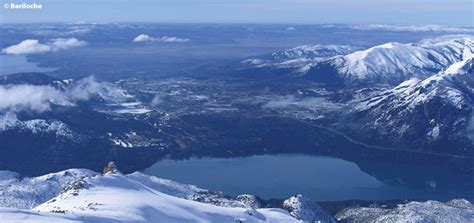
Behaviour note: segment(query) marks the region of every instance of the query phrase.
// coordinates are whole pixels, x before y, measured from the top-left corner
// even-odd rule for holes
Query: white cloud
[[[86,45],[86,42],[78,40],[79,39],[73,38],[67,38],[69,39],[61,38],[56,38],[58,39],[53,39],[50,43],[51,46],[53,50],[67,49],[75,47],[78,47]]]
[[[15,111],[22,110],[28,110],[40,112],[43,112],[50,109],[50,103],[56,102],[62,104],[70,104],[65,96],[58,90],[50,86],[43,86],[21,85],[13,85],[15,86],[4,87],[0,87],[0,98],[3,98],[0,101],[0,110],[11,110]]]
[[[149,36],[150,35],[143,34],[138,35],[137,37],[135,37],[133,41],[136,42],[154,41],[155,39]]]
[[[37,86],[22,84],[23,85],[0,86],[0,111],[11,111],[9,112],[23,111],[44,112],[50,110],[50,105],[74,106],[76,102],[81,101],[89,100],[93,95],[97,95],[107,101],[119,101],[126,100],[129,96],[124,90],[116,88],[106,83],[98,83],[93,77],[89,77],[76,81],[69,85],[63,90],[58,89],[48,85]]]
[[[13,45],[6,48],[2,50],[3,53],[8,54],[16,54],[14,55],[21,54],[30,54],[47,52],[51,51],[51,46],[39,43],[39,41],[37,40],[31,39],[27,39],[16,45]]]
[[[158,37],[152,37],[146,34],[141,34],[136,37],[135,37],[133,41],[136,42],[141,42],[152,41],[170,43],[187,42],[191,40],[187,38],[172,37],[168,36]]]
[[[33,54],[49,52],[53,52],[59,50],[67,49],[86,45],[86,42],[79,40],[75,38],[67,38],[69,39],[61,38],[57,38],[50,41],[44,44],[35,39],[27,39],[23,41],[18,44],[7,47],[2,50],[2,53],[15,55],[24,54]]]
[[[174,37],[163,36],[162,38],[161,36],[161,41],[166,42],[187,42],[191,39],[186,38],[182,38]]]

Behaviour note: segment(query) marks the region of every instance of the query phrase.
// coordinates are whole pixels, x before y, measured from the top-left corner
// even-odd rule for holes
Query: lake
[[[436,199],[443,200],[457,198],[473,198],[473,175],[440,169],[434,164],[428,167],[424,164],[404,164],[392,170],[383,165],[374,164],[374,170],[364,171],[355,163],[332,157],[303,155],[284,155],[261,155],[248,157],[228,158],[192,158],[188,160],[163,160],[144,170],[144,173],[177,181],[183,183],[193,184],[206,189],[223,192],[230,195],[236,195],[246,193],[254,194],[266,199],[271,198],[285,198],[291,195],[300,193],[315,200],[321,201],[348,200],[352,199],[371,200],[406,199]]]
[[[0,75],[1,75],[24,72],[45,72],[55,70],[51,68],[46,68],[40,67],[35,63],[29,62],[26,57],[27,56],[19,55],[0,55]]]

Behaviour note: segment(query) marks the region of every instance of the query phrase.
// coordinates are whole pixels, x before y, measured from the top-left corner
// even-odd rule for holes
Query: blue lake
[[[0,75],[2,75],[23,72],[45,72],[55,70],[52,68],[45,68],[37,66],[37,64],[28,61],[26,57],[27,56],[19,55],[0,55]]]
[[[225,193],[231,195],[236,195],[246,193],[255,194],[264,198],[284,198],[294,194],[300,193],[315,200],[322,201],[359,199],[364,200],[411,199],[439,199],[443,200],[462,197],[469,198],[473,197],[472,175],[436,169],[436,166],[429,167],[423,166],[402,165],[395,171],[374,169],[374,175],[366,173],[355,163],[336,158],[321,156],[299,155],[259,155],[258,156],[231,158],[192,158],[188,160],[163,160],[144,170],[144,173],[178,181],[183,183],[194,184],[200,187]],[[435,174],[429,174],[424,171],[428,169]]]

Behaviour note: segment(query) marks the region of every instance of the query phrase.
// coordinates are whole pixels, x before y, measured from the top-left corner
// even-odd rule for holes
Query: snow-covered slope
[[[98,174],[92,171],[84,169],[72,169],[68,170],[32,178],[22,178],[19,174],[8,171],[0,171],[0,207],[12,207],[26,209],[32,208],[58,195],[66,187],[76,181],[84,177],[93,176]]]
[[[404,222],[417,223],[432,222],[436,223],[453,222],[474,222],[474,207],[468,200],[457,199],[459,200],[454,200],[444,203],[436,201],[416,202],[411,202],[407,204],[398,205],[398,207],[392,209],[388,209],[375,207],[365,207],[349,208],[337,214],[337,220],[343,222],[364,222],[371,223],[394,222]]]
[[[247,222],[299,222],[300,215],[324,222],[331,217],[326,214],[315,204],[308,206],[304,206],[304,213],[312,213],[303,215],[297,214],[303,206],[291,210],[292,214],[283,209],[261,207],[266,206],[262,200],[252,195],[241,195],[234,199],[217,192],[213,192],[190,185],[182,184],[168,180],[142,174],[138,172],[126,175],[115,173],[102,175],[92,171],[77,169],[71,169],[65,171],[32,178],[22,178],[14,172],[4,171],[0,172],[0,217],[3,222],[15,222],[27,220],[31,222],[175,222],[236,222],[240,220]],[[308,200],[305,204],[309,204]]]
[[[415,44],[389,43],[384,44],[336,58],[331,61],[345,81],[349,83],[367,82],[372,83],[385,83],[394,84],[413,77],[425,78],[445,68],[470,56],[474,51],[474,38],[470,36],[461,37],[455,36],[453,37],[444,37],[435,39],[425,40]]]
[[[335,222],[333,218],[325,213],[320,207],[313,202],[305,198],[300,194],[287,198],[283,203],[283,207],[288,210],[289,210],[290,214],[296,218],[309,222],[315,222],[319,221],[326,222]]]
[[[294,59],[303,58],[321,58],[330,57],[338,55],[345,55],[349,53],[353,52],[358,49],[355,47],[344,45],[304,45],[285,50],[279,51],[272,53],[272,59],[280,61],[290,60]]]
[[[238,219],[246,220],[244,222],[297,222],[297,220],[291,216],[285,211],[277,209],[257,209],[218,207],[214,205],[197,202],[171,196],[146,186],[121,174],[111,174],[109,175],[92,177],[84,180],[80,187],[74,188],[61,194],[57,197],[33,209],[33,210],[43,212],[56,212],[65,213],[65,216],[80,216],[84,221],[117,220],[124,222],[234,222]]]
[[[434,145],[440,143],[468,141],[472,135],[471,130],[473,123],[474,81],[473,70],[473,55],[452,65],[444,71],[423,80],[413,79],[406,81],[396,87],[359,100],[350,105],[352,108],[348,117],[356,117],[363,125],[361,129],[380,133],[384,133],[385,137],[393,137],[394,141],[402,144],[416,146],[425,141],[430,142]]]
[[[266,56],[259,58],[253,58],[242,61],[242,64],[246,65],[246,68],[255,69],[282,69],[297,75],[302,75],[307,73],[311,66],[328,58],[339,55],[345,55],[355,51],[360,48],[344,45],[304,45],[289,49],[278,51]]]
[[[474,51],[474,35],[451,35],[430,39],[426,39],[416,43],[406,43],[390,42],[363,50],[357,47],[336,45],[307,45],[273,53],[269,58],[261,58],[244,60],[243,74],[247,73],[263,75],[267,73],[276,75],[289,74],[306,77],[317,82],[321,82],[331,85],[361,86],[374,85],[397,85],[404,81],[415,77],[423,79],[438,73],[453,64],[469,57]]]

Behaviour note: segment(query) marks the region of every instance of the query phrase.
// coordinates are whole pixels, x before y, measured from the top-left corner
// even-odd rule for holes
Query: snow
[[[125,109],[120,109],[114,110],[115,113],[122,114],[145,114],[151,112],[152,110],[144,108],[123,108]]]
[[[321,210],[319,206],[309,200],[305,198],[300,194],[287,198],[283,203],[284,208],[289,210],[291,215],[295,217],[304,221],[311,222],[335,222],[333,218],[325,213],[325,212]]]
[[[19,174],[8,171],[0,171],[0,207],[32,208],[58,195],[66,186],[83,177],[96,175],[97,173],[89,170],[81,169],[73,169],[31,178],[21,178]]]
[[[436,140],[437,138],[438,140],[439,134],[440,129],[438,125],[434,127],[428,134],[428,137],[429,135],[432,139]]]
[[[300,195],[295,195],[283,201],[283,209],[273,208],[263,208],[258,198],[253,195],[242,195],[233,200],[228,199],[224,195],[199,188],[193,185],[183,184],[153,176],[149,176],[138,172],[126,175],[116,172],[102,175],[92,171],[83,169],[71,169],[64,171],[31,178],[22,178],[19,174],[8,171],[0,171],[0,217],[2,223],[19,222],[31,222],[35,223],[54,222],[201,222],[228,222],[233,223],[241,220],[248,223],[257,222],[334,222],[333,218],[327,214],[316,204]],[[338,220],[368,222],[472,222],[474,218],[474,207],[468,200],[458,199],[443,203],[435,201],[419,202],[412,202],[390,209],[374,207],[366,208],[362,207],[348,208],[337,214]],[[195,201],[196,196],[208,197],[208,200]],[[214,202],[218,199],[224,202]]]
[[[74,223],[83,222],[78,219],[78,217],[64,216],[64,214],[50,213],[43,213],[35,211],[21,209],[11,208],[4,208],[0,207],[0,219],[4,222],[8,222],[17,223],[21,222],[42,223],[70,223],[68,222]]]
[[[321,64],[330,64],[337,72],[333,75],[338,75],[344,80],[347,85],[373,84],[382,85],[395,85],[412,78],[417,78],[424,79],[441,71],[453,64],[471,57],[474,51],[474,36],[470,35],[448,35],[429,39],[425,39],[416,43],[406,43],[390,42],[362,50],[358,47],[342,45],[305,45],[285,50],[274,52],[269,58],[259,59],[249,59],[241,62],[253,68],[269,68],[280,69],[284,72],[292,73],[298,75],[304,75],[310,73],[311,69],[317,67]]]
[[[244,219],[248,222],[299,222],[284,211],[273,209],[260,209],[249,211],[245,208],[235,208],[219,207],[214,205],[197,202],[184,199],[165,194],[144,185],[121,174],[111,174],[109,175],[92,177],[85,180],[88,187],[87,189],[71,190],[60,195],[54,199],[40,205],[32,210],[44,213],[51,212],[65,212],[64,216],[78,216],[85,222],[93,220],[96,222],[118,220],[125,222],[235,222],[235,219]]]
[[[472,56],[450,66],[446,70],[425,79],[420,79],[416,78],[406,81],[395,87],[384,90],[368,97],[363,97],[355,99],[351,106],[351,112],[360,114],[368,119],[364,121],[367,128],[375,129],[379,132],[383,132],[392,137],[398,137],[402,140],[403,134],[410,134],[414,132],[426,134],[427,139],[431,142],[441,140],[448,135],[453,136],[461,137],[469,135],[469,122],[473,106],[472,101],[474,78],[472,74],[473,60]],[[442,111],[437,114],[433,116],[433,111]],[[416,120],[412,117],[417,117]]]
[[[38,177],[21,179],[18,174],[8,171],[0,171],[0,217],[3,222],[16,222],[20,221],[37,222],[235,222],[237,218],[248,222],[300,222],[285,210],[272,208],[253,208],[237,200],[217,204],[193,201],[196,196],[214,195],[223,201],[227,200],[223,195],[210,192],[192,185],[182,184],[137,172],[127,175],[116,173],[101,175],[90,170],[73,169]]]
[[[337,220],[351,222],[355,221],[360,222],[382,223],[383,222],[411,222],[415,223],[428,222],[474,222],[474,207],[466,200],[454,200],[446,203],[436,201],[416,202],[411,202],[407,204],[398,205],[398,207],[391,209],[387,209],[375,207],[363,207],[349,208],[336,215]]]
[[[468,74],[469,70],[473,68],[472,62],[470,62],[474,57],[474,55],[472,54],[466,53],[465,59],[456,63],[453,64],[444,71],[444,74],[448,74],[446,75],[453,74]]]
[[[28,131],[35,134],[46,133],[50,133],[54,134],[59,138],[64,138],[72,140],[77,140],[77,134],[72,131],[67,124],[58,120],[54,120],[35,119],[23,121],[18,120],[16,114],[12,112],[8,112],[2,115],[0,112],[0,131],[17,130]]]
[[[273,67],[279,69],[293,69],[295,74],[300,75],[306,74],[314,64],[325,60],[325,59],[339,55],[345,55],[359,49],[358,47],[343,45],[320,45],[317,44],[313,45],[305,45],[275,52],[270,55],[266,59],[256,58],[246,59],[240,63],[256,68]]]
[[[470,56],[474,50],[474,40],[473,36],[454,36],[450,38],[447,37],[428,40],[424,40],[415,44],[406,44],[393,42],[380,45],[361,51],[358,51],[339,58],[343,60],[336,60],[333,62],[336,66],[341,74],[347,79],[353,81],[373,81],[377,80],[381,82],[395,82],[413,77],[413,75],[420,77],[426,77],[432,74],[432,70],[441,70]]]
[[[307,58],[307,59],[316,58],[321,58],[334,56],[339,55],[345,55],[356,50],[358,48],[354,47],[345,45],[319,45],[306,45],[300,46],[285,50],[276,52],[272,54],[273,59],[281,61],[286,61],[294,59]]]

